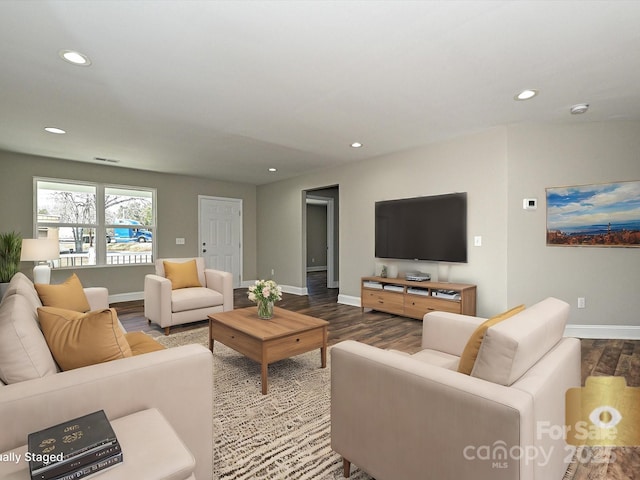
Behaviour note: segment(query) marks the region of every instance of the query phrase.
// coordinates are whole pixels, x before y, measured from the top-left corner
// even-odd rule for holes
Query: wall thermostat
[[[527,198],[523,199],[523,209],[528,210],[536,210],[537,208],[537,199],[535,198]]]

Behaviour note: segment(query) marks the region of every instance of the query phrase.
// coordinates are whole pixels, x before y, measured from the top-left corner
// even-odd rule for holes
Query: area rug
[[[214,480],[298,479],[303,480],[330,479],[342,479],[342,458],[330,448],[330,354],[327,358],[327,369],[320,368],[320,352],[317,350],[269,365],[267,395],[261,395],[260,365],[218,342],[214,347]],[[168,348],[196,342],[208,347],[208,326],[155,338]],[[351,480],[368,480],[372,478],[352,464]]]
[[[269,365],[268,395],[261,395],[260,365],[218,342],[214,347],[214,480],[260,480],[264,479],[333,480],[343,479],[341,457],[330,448],[330,355],[327,355],[327,368],[320,369],[320,354],[317,350]],[[603,480],[607,478],[607,462],[598,462],[584,454],[575,457],[562,480]],[[197,343],[208,347],[208,326],[155,338],[162,344],[168,347]],[[373,480],[370,476],[352,464],[351,480]]]

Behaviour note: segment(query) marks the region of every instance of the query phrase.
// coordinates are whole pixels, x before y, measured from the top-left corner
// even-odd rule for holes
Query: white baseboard
[[[568,337],[572,337],[590,339],[619,339],[640,340],[640,326],[610,325],[574,325],[570,324],[565,326],[565,331],[564,335]]]
[[[640,340],[640,326],[610,325],[574,325],[570,324],[565,327],[564,336],[589,339],[613,339]],[[337,303],[358,307],[361,307],[361,297],[339,294]]]
[[[304,296],[308,295],[308,289],[305,287],[297,287],[285,285],[281,285],[283,293],[288,293],[296,295]]]
[[[610,325],[576,325],[570,324],[565,327],[564,336],[589,339],[613,339],[640,340],[640,326]],[[109,303],[115,303],[142,300],[144,299],[144,292],[141,291],[137,292],[133,292],[109,295]],[[356,296],[340,294],[338,296],[337,303],[357,307],[361,307],[361,298]],[[305,288],[282,285],[283,292],[302,296],[308,295],[308,290],[305,286]],[[243,287],[247,287],[254,284],[254,281],[241,282]]]
[[[143,290],[138,292],[132,292],[117,294],[109,295],[108,300],[110,304],[113,303],[126,302],[130,301],[143,300],[144,298],[144,294]]]
[[[359,297],[341,294],[338,295],[337,303],[339,304],[343,304],[357,307],[361,307],[361,298]]]

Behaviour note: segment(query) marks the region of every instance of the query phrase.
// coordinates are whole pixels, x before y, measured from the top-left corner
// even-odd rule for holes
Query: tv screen
[[[375,256],[379,258],[402,259],[467,263],[467,193],[454,193],[448,194],[375,202]]]

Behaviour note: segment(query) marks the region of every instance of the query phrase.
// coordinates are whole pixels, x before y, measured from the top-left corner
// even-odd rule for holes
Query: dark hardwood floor
[[[329,321],[329,345],[345,340],[351,339],[382,348],[392,348],[410,353],[414,353],[420,350],[422,325],[421,321],[379,312],[368,312],[362,313],[360,308],[337,303],[338,290],[326,288],[326,272],[311,272],[307,280],[308,296],[285,294],[277,306],[310,315]],[[582,339],[582,383],[589,375],[613,375],[625,377],[629,387],[640,387],[640,340]],[[162,328],[154,324],[149,325],[144,316],[143,300],[113,304],[123,324],[128,331],[140,330],[157,335],[163,334]],[[247,299],[247,289],[237,289],[234,293],[234,307],[239,308],[255,305]],[[182,326],[172,327],[172,333],[208,325],[207,320]]]

